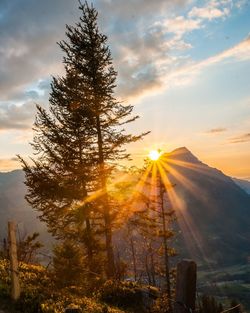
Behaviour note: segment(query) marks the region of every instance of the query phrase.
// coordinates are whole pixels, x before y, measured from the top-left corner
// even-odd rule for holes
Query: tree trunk
[[[148,259],[146,254],[145,261],[145,267],[148,278],[148,284],[151,285],[151,280],[150,271],[148,265]]]
[[[93,267],[93,252],[92,235],[92,231],[89,216],[89,211],[85,220],[86,226],[87,239],[85,243],[85,245],[87,249],[87,255],[89,272],[89,276],[93,276],[90,274],[96,271],[95,270]],[[83,164],[82,145],[80,139],[79,142],[79,156],[81,166]],[[83,182],[84,186],[83,195],[85,199],[88,195],[85,182]],[[79,135],[78,133],[78,137],[79,139]]]
[[[171,300],[172,300],[171,291],[170,273],[169,264],[168,249],[168,245],[166,235],[166,231],[167,229],[166,224],[166,220],[164,208],[164,187],[161,180],[161,177],[159,177],[160,200],[162,220],[163,234],[163,240],[164,254],[165,272],[166,286],[167,294],[169,305],[169,312],[171,313],[173,312]]]
[[[132,238],[131,236],[130,240],[132,255],[133,263],[134,279],[136,282],[137,278],[137,272],[136,259],[135,252],[134,243]]]
[[[88,264],[89,272],[89,276],[92,276],[92,273],[96,271],[95,270],[93,267],[93,251],[92,242],[91,227],[89,218],[86,218],[85,222],[86,222],[87,240],[86,244],[87,250]]]
[[[101,186],[104,194],[103,199],[103,209],[105,228],[106,249],[107,257],[107,268],[106,273],[108,278],[110,278],[114,277],[115,273],[115,268],[114,255],[112,241],[112,228],[110,216],[110,211],[109,202],[107,194],[107,185],[106,180],[107,180],[106,176],[104,163],[103,146],[101,126],[99,114],[98,116],[97,114],[96,121],[98,140],[98,151],[99,161],[101,180]]]
[[[151,243],[150,244],[150,260],[151,266],[152,282],[153,286],[156,286],[155,271],[155,265],[154,260],[153,249]]]

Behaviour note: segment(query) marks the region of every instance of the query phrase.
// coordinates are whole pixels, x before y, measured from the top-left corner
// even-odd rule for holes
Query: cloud
[[[50,85],[50,80],[40,80],[29,89],[23,91],[12,95],[12,101],[0,101],[0,131],[7,130],[31,130],[35,118],[36,108],[36,102],[46,108],[48,104],[49,91]]]
[[[64,38],[65,24],[73,24],[78,21],[78,17],[80,13],[78,9],[78,1],[58,0],[46,0],[42,1],[24,0],[17,1],[1,1],[0,6],[1,17],[0,20],[0,29],[5,30],[0,32],[0,83],[1,101],[7,101],[12,100],[18,96],[28,85],[42,78],[46,78],[53,74],[61,74],[63,70],[61,62],[62,58],[61,52],[56,43]],[[154,12],[154,16],[171,9],[185,4],[188,0],[154,0],[156,1],[143,0],[131,1],[115,0],[105,1],[97,0],[93,2],[99,10],[99,21],[103,24],[103,28],[109,33],[111,38],[116,39],[116,47],[122,44],[129,32],[139,32],[140,23],[153,19],[152,12]],[[114,51],[114,54],[120,55],[119,51]],[[133,33],[130,38],[134,41]],[[119,50],[119,48],[114,48],[114,50]],[[135,15],[135,12],[141,13]]]
[[[73,6],[71,1],[63,0],[53,0],[52,2],[48,0],[41,1],[23,0],[17,1],[0,1],[0,8],[1,15],[0,22],[0,45],[0,83],[1,101],[7,101],[12,100],[19,94],[29,85],[42,78],[50,76],[53,73],[60,72],[61,63],[59,49],[56,44],[64,35],[66,21],[70,22],[76,18],[76,13],[73,12],[73,8],[77,9],[77,3]]]
[[[174,71],[169,72],[164,76],[162,76],[162,81],[166,82],[165,86],[167,86],[167,83],[171,82],[172,86],[177,86],[191,84],[196,77],[198,76],[201,71],[210,66],[214,65],[218,63],[223,62],[243,61],[250,60],[250,37],[248,37],[232,47],[217,54],[213,56],[203,60],[199,62],[194,62],[191,60],[186,60],[188,61],[176,67]]]
[[[203,62],[205,66],[206,65],[209,65],[220,62],[226,59],[234,58],[236,60],[242,61],[250,59],[250,36],[247,37],[247,38],[243,40],[239,43],[232,47],[214,56],[209,58]]]
[[[13,103],[26,101],[27,91],[31,85],[38,84],[39,80],[47,80],[52,75],[59,75],[63,74],[62,53],[56,43],[65,38],[65,24],[76,24],[80,13],[78,9],[78,1],[58,0],[46,0],[37,2],[32,0],[21,0],[17,1],[0,1],[0,29],[5,30],[0,32],[0,79],[1,107],[6,103]],[[175,45],[176,49],[186,49],[189,45],[183,42],[169,41],[169,47],[162,45],[164,34],[150,33],[148,25],[153,24],[160,14],[173,11],[176,7],[184,6],[190,0],[158,0],[154,1],[144,0],[130,1],[116,0],[95,0],[94,4],[99,12],[99,21],[105,33],[109,34],[114,61],[119,73],[119,92],[122,97],[131,94],[136,95],[152,88],[158,88],[159,84],[157,69],[154,62],[162,62],[163,58],[170,47]],[[39,100],[40,95],[32,91],[34,99]],[[15,109],[8,104],[6,111]],[[125,50],[129,52],[127,56],[123,55]],[[38,89],[43,87],[37,85]]]
[[[118,69],[118,84],[117,93],[123,98],[142,96],[145,92],[149,92],[161,88],[162,84],[160,78],[162,74],[159,68],[164,69],[165,64],[172,63],[172,59],[168,54],[171,48],[167,46],[167,42],[163,40],[163,34],[159,32],[157,34],[149,32],[142,37],[138,34],[135,34],[133,39],[121,46],[119,50],[115,62]]]
[[[229,139],[229,142],[234,144],[237,143],[242,143],[249,142],[250,140],[250,133],[247,133],[243,134],[239,136],[233,137]]]
[[[190,47],[178,47],[181,41],[172,38],[168,41],[163,42],[159,40],[159,44],[151,46],[149,41],[147,46],[145,38],[144,45],[140,46],[136,49],[131,46],[124,49],[124,54],[121,53],[119,61],[120,71],[119,86],[118,91],[120,96],[133,101],[137,101],[146,95],[163,91],[170,88],[192,84],[203,70],[218,63],[227,62],[237,62],[250,60],[250,37],[248,37],[232,47],[221,52],[215,55],[198,62],[191,61],[192,59],[180,56],[176,57],[171,53],[176,48],[180,52]],[[152,41],[157,39],[151,38]]]
[[[166,31],[177,35],[180,37],[189,32],[205,27],[206,20],[210,21],[214,19],[225,18],[229,16],[232,8],[232,4],[231,0],[212,0],[206,2],[205,6],[200,7],[194,6],[187,14],[187,16],[182,16],[182,15],[171,18],[167,17],[163,23]]]
[[[218,127],[219,128],[214,128],[207,131],[206,130],[206,134],[216,134],[221,133],[227,131],[227,129],[226,128]]]
[[[115,38],[119,48],[115,50],[115,62],[118,69],[118,93],[121,97],[131,101],[136,101],[148,94],[159,92],[173,86],[177,86],[189,84],[203,68],[230,58],[237,60],[249,59],[249,43],[248,39],[229,49],[199,62],[195,62],[187,55],[187,50],[193,47],[187,40],[187,34],[206,27],[206,24],[214,18],[225,18],[229,16],[233,5],[231,0],[212,0],[206,5],[195,10],[191,10],[186,16],[182,15],[171,17],[171,15],[161,18],[155,14],[157,18],[150,24],[150,19],[145,23],[151,26],[140,28],[136,23],[132,23],[133,27],[126,32],[127,36],[123,37],[124,33]],[[198,9],[202,9],[203,17],[198,16]],[[205,11],[210,12],[210,16],[205,15]]]
[[[114,25],[114,27],[118,26],[120,31],[121,23],[118,22],[123,20],[130,23],[135,23],[136,21],[147,20],[152,19],[152,16],[156,16],[160,14],[166,14],[167,11],[171,11],[177,7],[181,7],[189,3],[189,0],[139,0],[126,0],[128,1],[120,0],[96,0],[95,3],[99,11],[102,15],[101,19],[113,19],[117,21]],[[123,27],[128,27],[126,24],[122,23]],[[112,16],[113,17],[108,13],[112,12]]]
[[[11,103],[4,103],[0,104],[0,131],[2,130],[19,129],[24,130],[31,129],[32,125],[34,121],[35,110],[35,106],[34,102],[30,101],[31,102],[23,103],[22,105],[18,105]]]
[[[229,15],[230,13],[231,5],[231,1],[221,1],[211,0],[213,1],[209,1],[207,5],[203,7],[193,7],[191,11],[187,15],[191,18],[206,19],[210,21],[214,19],[223,18]]]
[[[162,87],[161,77],[164,70],[171,64],[175,63],[173,57],[169,55],[175,51],[184,51],[191,48],[191,44],[187,43],[181,39],[174,38],[174,34],[167,31],[163,24],[163,20],[162,16],[167,16],[173,13],[176,6],[183,7],[190,2],[189,0],[177,1],[164,0],[152,1],[147,0],[129,1],[115,0],[117,1],[97,1],[96,3],[100,13],[101,22],[109,34],[112,53],[114,57],[114,64],[118,71],[117,95],[122,99],[136,101],[141,97],[161,89]],[[107,24],[104,20],[105,16],[109,16],[109,23],[110,27],[107,28]],[[174,21],[181,27],[182,21]],[[109,13],[112,9],[113,14],[111,18]],[[135,12],[140,12],[140,14],[135,14]]]
[[[164,28],[165,26],[165,31],[169,33],[173,33],[180,37],[184,34],[185,34],[194,30],[197,29],[201,28],[201,23],[199,20],[189,19],[188,19],[183,16],[178,16],[173,19],[166,19],[162,25]]]
[[[115,66],[118,71],[117,94],[121,98],[129,101],[138,99],[146,94],[160,91],[169,86],[186,84],[204,67],[215,62],[219,62],[218,55],[213,58],[209,58],[199,63],[192,62],[185,52],[193,47],[184,36],[193,31],[204,27],[205,20],[211,20],[203,13],[211,7],[221,10],[226,18],[226,8],[230,9],[230,1],[226,0],[214,1],[209,1],[207,6],[193,8],[188,14],[175,16],[176,9],[185,11],[193,1],[187,0],[135,0],[93,0],[99,12],[99,22],[104,33],[108,34]],[[1,110],[6,104],[5,116],[11,118],[18,109],[16,103],[24,109],[25,119],[17,124],[17,118],[12,118],[10,122],[2,124],[10,127],[24,127],[25,120],[30,125],[27,115],[29,107],[24,104],[29,102],[31,98],[38,102],[45,101],[45,97],[40,95],[44,92],[48,95],[50,75],[59,75],[63,74],[62,59],[62,54],[56,42],[65,38],[65,23],[73,25],[79,19],[78,1],[58,0],[46,0],[37,2],[30,0],[20,0],[18,1],[6,1],[0,2],[0,10],[2,14],[0,20],[0,29],[5,29],[0,34],[0,74]],[[46,81],[45,89],[39,82],[41,80]],[[241,47],[242,57],[248,55]],[[221,55],[220,59],[225,59],[226,55]],[[202,11],[204,16],[198,16]],[[30,118],[35,112],[31,111]],[[239,52],[235,50],[234,55]]]

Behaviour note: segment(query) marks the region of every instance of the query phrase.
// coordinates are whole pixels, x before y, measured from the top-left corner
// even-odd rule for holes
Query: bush
[[[109,304],[125,309],[131,309],[135,312],[146,312],[149,307],[153,304],[154,299],[156,299],[158,295],[158,291],[156,288],[138,285],[138,284],[134,282],[130,282],[112,281],[110,280],[105,283],[99,292],[99,296],[100,300]]]
[[[124,313],[124,312],[116,308],[108,307],[107,306],[92,299],[85,297],[77,297],[70,294],[65,293],[65,291],[57,294],[55,298],[51,298],[44,302],[43,303],[41,307],[42,307],[42,312],[45,313],[63,313],[65,308],[73,305],[81,309],[81,312],[86,313]]]
[[[170,306],[169,303],[167,296],[167,294],[163,293],[158,297],[150,311],[152,313],[166,313],[171,312]],[[172,302],[171,305],[172,306],[173,306]]]
[[[41,304],[43,297],[42,295],[35,293],[37,292],[29,293],[31,292],[26,290],[22,292],[19,299],[15,304],[14,309],[15,307],[15,312],[22,313],[20,312],[31,313],[42,313],[41,306]]]
[[[129,282],[113,281],[110,280],[105,283],[100,291],[100,299],[105,302],[113,305],[117,305],[119,307],[130,307],[133,303],[133,306],[141,305],[142,303],[142,295],[141,290],[136,284],[132,282]]]
[[[7,260],[0,260],[0,299],[8,305],[8,309],[16,313],[64,313],[65,308],[70,305],[74,305],[80,308],[83,313],[124,313],[124,311],[106,305],[94,299],[83,296],[85,290],[80,287],[74,286],[58,289],[54,281],[54,276],[42,266],[22,263],[19,264],[19,274],[22,292],[19,300],[15,303],[15,307],[13,309],[10,304],[11,302],[9,297],[10,291],[10,286],[9,263]]]

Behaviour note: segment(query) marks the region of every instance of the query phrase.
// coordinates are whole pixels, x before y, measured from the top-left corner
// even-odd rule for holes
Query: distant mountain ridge
[[[25,178],[23,170],[14,170],[14,171],[3,173],[0,172],[0,240],[7,237],[7,224],[9,220],[13,220],[17,222],[18,228],[18,233],[21,237],[26,234],[30,234],[36,231],[40,233],[41,240],[46,243],[49,243],[51,240],[51,236],[47,234],[46,226],[38,220],[38,213],[33,210],[28,204],[24,198],[26,193],[26,187],[24,183]]]
[[[203,163],[186,148],[182,147],[169,153],[163,154],[162,158],[168,170],[168,176],[171,182],[175,187],[168,193],[172,195],[173,208],[177,211],[177,219],[181,232],[177,237],[177,244],[181,251],[180,256],[189,256],[198,260],[204,259],[208,262],[217,264],[236,263],[244,263],[250,255],[250,195],[239,186],[245,182],[236,180],[237,184],[231,177],[227,176],[217,169],[210,167]],[[46,242],[51,242],[51,237],[47,234],[46,226],[37,219],[38,213],[33,210],[27,203],[24,198],[26,191],[26,187],[24,184],[24,174],[22,170],[16,170],[8,173],[0,173],[0,238],[6,237],[7,231],[7,221],[14,218],[19,224],[19,228],[24,232],[30,233],[36,231],[41,232],[41,239]]]

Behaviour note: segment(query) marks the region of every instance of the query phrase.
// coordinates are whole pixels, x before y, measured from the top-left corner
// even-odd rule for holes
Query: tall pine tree
[[[98,253],[99,247],[96,235],[102,231],[97,227],[103,227],[103,233],[105,238],[106,266],[107,277],[114,277],[115,267],[112,239],[113,212],[112,203],[107,191],[107,181],[116,162],[129,157],[124,148],[125,144],[139,140],[144,134],[137,136],[125,133],[122,125],[135,120],[137,116],[130,116],[134,107],[117,102],[114,96],[115,83],[117,74],[112,65],[111,53],[107,45],[107,37],[100,33],[97,23],[98,12],[86,2],[79,6],[81,13],[80,21],[74,26],[67,26],[66,39],[58,44],[65,54],[63,61],[65,68],[65,76],[58,78],[54,77],[51,85],[50,104],[49,112],[38,106],[37,116],[34,129],[35,135],[32,145],[37,156],[30,165],[21,158],[26,177],[26,184],[28,188],[27,201],[41,213],[41,219],[46,222],[50,231],[59,238],[73,238],[83,243],[87,254],[90,271],[94,271],[91,265]],[[99,223],[100,217],[103,222]]]

